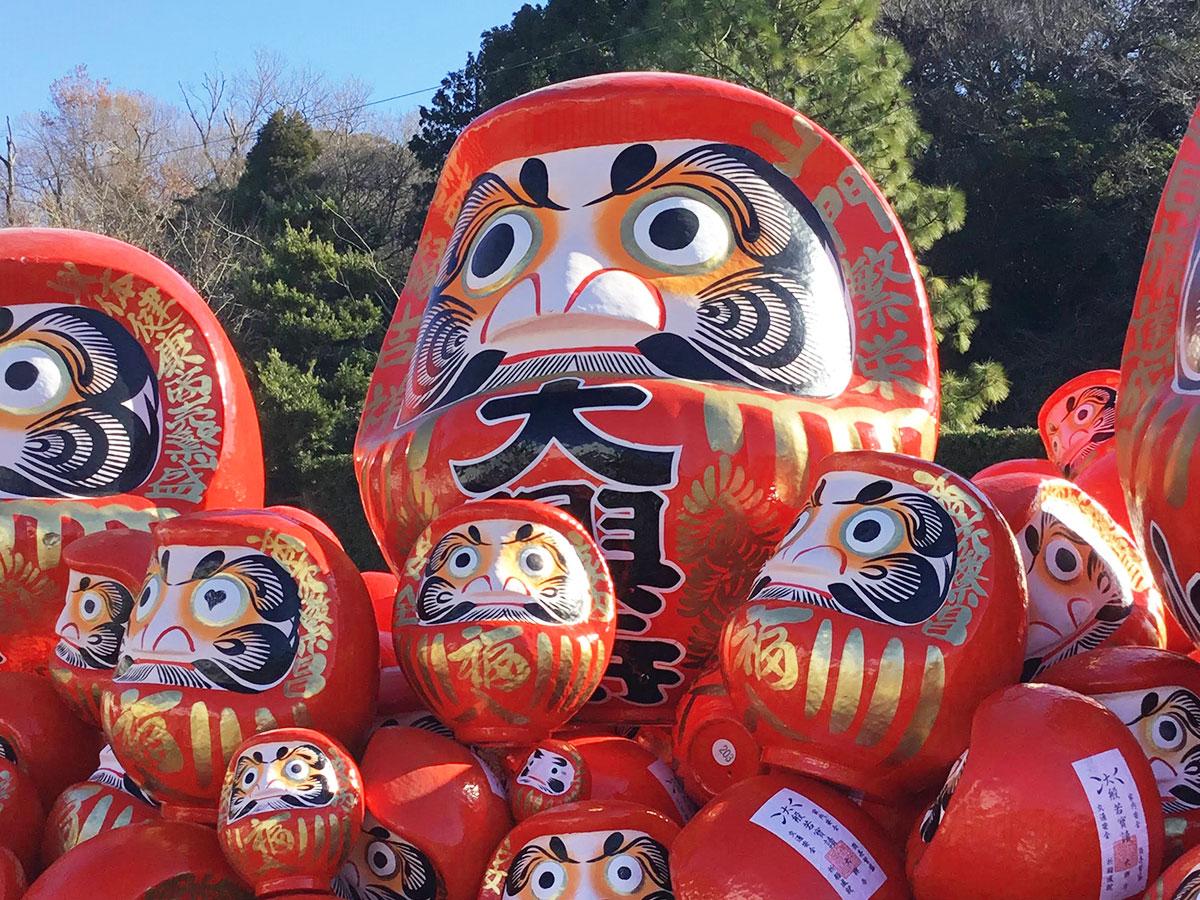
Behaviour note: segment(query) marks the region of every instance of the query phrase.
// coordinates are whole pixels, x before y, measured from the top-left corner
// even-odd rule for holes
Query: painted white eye
[[[104,608],[103,598],[97,593],[93,591],[86,591],[82,596],[79,603],[80,615],[85,621],[92,622],[97,620],[100,616]]]
[[[147,620],[154,609],[157,605],[162,593],[163,586],[160,575],[154,575],[146,581],[138,598],[137,605],[132,616],[141,621]]]
[[[1091,405],[1085,405],[1080,407],[1079,407],[1075,414],[1075,418],[1078,423],[1084,423],[1091,417],[1092,409]]]
[[[398,868],[398,859],[394,850],[384,841],[377,840],[370,843],[366,850],[366,861],[371,871],[377,878],[390,879],[395,876]]]
[[[487,223],[470,248],[464,264],[464,284],[468,290],[477,294],[492,292],[507,283],[521,271],[535,251],[540,239],[540,225],[531,214],[518,210],[510,210],[501,213]]]
[[[565,869],[560,863],[550,860],[544,860],[535,867],[531,876],[530,881],[534,897],[538,900],[551,900],[560,896],[567,887],[567,874]]]
[[[232,623],[244,613],[249,603],[249,593],[245,585],[237,578],[226,575],[219,575],[202,581],[191,594],[191,606],[193,614],[198,621],[208,626],[220,626]]]
[[[1079,552],[1074,544],[1064,538],[1056,538],[1048,543],[1044,552],[1044,559],[1046,567],[1052,577],[1061,582],[1069,582],[1074,580],[1080,573],[1082,562]]]
[[[1156,748],[1167,751],[1178,751],[1186,741],[1186,732],[1175,717],[1168,714],[1164,714],[1157,717],[1152,723],[1151,736]]]
[[[551,557],[543,548],[528,548],[520,553],[519,562],[521,570],[526,574],[532,576],[544,576],[551,570]]]
[[[727,216],[714,202],[699,192],[678,188],[668,188],[648,194],[648,202],[636,210],[629,232],[624,235],[628,250],[642,261],[669,272],[688,273],[707,271],[723,263],[728,257],[732,245],[733,235]]]
[[[480,562],[480,555],[474,548],[463,546],[452,551],[447,562],[447,571],[453,576],[459,578],[467,577],[476,571]]]
[[[248,788],[256,783],[258,776],[257,768],[248,768],[243,775],[241,781],[243,787]]]
[[[877,556],[895,549],[904,534],[903,527],[896,514],[884,508],[869,508],[854,514],[843,525],[842,538],[845,545],[851,552],[861,555]]]
[[[0,407],[14,413],[33,413],[46,411],[58,406],[65,398],[72,383],[64,362],[58,354],[38,345],[29,343],[16,343],[0,350]]]
[[[299,759],[296,759],[289,762],[284,769],[284,773],[290,778],[294,780],[302,780],[308,777],[311,772],[311,768],[307,762]]]
[[[641,886],[643,881],[643,871],[639,862],[630,855],[623,854],[613,858],[606,867],[606,879],[611,888],[619,894],[631,894]]]

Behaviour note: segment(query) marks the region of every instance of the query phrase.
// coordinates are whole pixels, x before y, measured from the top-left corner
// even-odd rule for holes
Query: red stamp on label
[[[826,861],[833,867],[840,877],[844,878],[852,874],[861,864],[861,857],[844,841],[839,841],[830,847],[825,856]]]
[[[1120,839],[1113,845],[1114,863],[1115,872],[1123,872],[1138,866],[1138,844],[1136,838],[1131,835],[1126,835]]]

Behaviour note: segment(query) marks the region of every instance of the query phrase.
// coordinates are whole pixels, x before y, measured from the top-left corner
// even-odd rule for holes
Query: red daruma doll
[[[322,532],[274,511],[247,510],[186,515],[154,527],[155,555],[131,616],[115,678],[103,694],[102,719],[114,751],[131,776],[163,803],[163,816],[213,821],[223,774],[234,752],[248,735],[278,727],[313,726],[354,747],[369,726],[377,688],[378,643],[370,602],[359,573],[342,549]]]
[[[363,821],[364,795],[361,776],[351,755],[337,742],[316,731],[305,729],[279,729],[255,735],[238,748],[225,776],[217,828],[226,858],[260,897],[333,896],[331,881],[357,839]]]
[[[881,799],[890,799],[934,784],[966,744],[971,712],[984,695],[1019,678],[1025,635],[1025,587],[1012,536],[994,508],[968,481],[937,465],[910,457],[866,451],[831,455],[817,465],[811,497],[788,534],[762,570],[748,600],[727,622],[718,651],[730,699],[763,747],[763,760]]]
[[[120,528],[85,536],[70,544],[63,553],[63,560],[69,571],[65,601],[55,628],[59,640],[49,660],[50,673],[61,696],[82,719],[98,726],[101,689],[111,681],[128,621],[145,576],[154,545],[153,538],[146,532]]]
[[[405,579],[396,598],[394,636],[397,657],[414,689],[437,717],[451,727],[459,741],[476,744],[531,744],[545,737],[577,713],[600,683],[612,646],[616,620],[615,601],[607,566],[590,536],[575,519],[553,506],[527,501],[495,500],[466,504],[435,519],[421,535],[405,568]]]

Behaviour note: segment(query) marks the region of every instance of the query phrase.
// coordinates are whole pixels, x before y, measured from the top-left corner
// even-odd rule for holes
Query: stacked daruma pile
[[[1009,462],[969,480],[932,462],[939,402],[935,340],[919,272],[895,215],[852,155],[804,116],[746,88],[688,76],[643,73],[585,78],[526,95],[490,111],[465,130],[449,156],[367,398],[355,459],[368,518],[391,572],[362,574],[331,530],[309,511],[263,504],[261,444],[245,380],[212,313],[179,276],[141,252],[97,236],[13,229],[0,235],[0,403],[5,413],[0,559],[6,570],[0,670],[0,900],[83,895],[461,900],[468,898],[996,898],[1192,896],[1200,830],[1200,664],[1178,652],[1200,637],[1190,571],[1189,420],[1200,282],[1193,259],[1200,208],[1199,118],[1167,186],[1121,371],[1081,375],[1048,399],[1039,416],[1049,459]]]

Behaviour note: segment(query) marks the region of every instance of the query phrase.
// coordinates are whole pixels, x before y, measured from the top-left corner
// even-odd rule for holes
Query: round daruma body
[[[1149,243],[1123,352],[1117,410],[1118,460],[1133,529],[1171,611],[1193,641],[1200,641],[1200,546],[1194,538],[1197,518],[1200,514],[1200,468],[1195,461],[1196,436],[1200,433],[1200,112],[1196,110],[1163,193]]]
[[[307,891],[330,896],[330,884],[358,836],[363,821],[364,795],[361,776],[352,756],[340,743],[312,729],[288,728],[262,732],[248,739],[237,749],[225,775],[217,823],[219,837],[227,860],[260,896],[274,896]]]
[[[1170,860],[1200,842],[1200,663],[1186,656],[1160,649],[1141,647],[1104,647],[1064,662],[1047,671],[1040,679],[1093,697],[1116,715],[1139,741],[1156,779],[1166,825],[1167,855]]]
[[[1038,428],[1049,459],[1058,467],[1064,476],[1072,480],[1099,458],[1116,450],[1115,433],[1117,390],[1120,378],[1119,370],[1104,369],[1085,372],[1063,384],[1045,401],[1038,414]]]
[[[61,552],[80,536],[116,527],[146,529],[150,523],[191,509],[261,505],[263,493],[263,460],[256,413],[240,363],[211,309],[184,279],[159,260],[125,243],[97,235],[65,229],[11,229],[0,232],[0,498],[5,501],[0,531],[0,669],[42,670],[57,640],[54,627],[68,585]]]
[[[120,647],[134,604],[135,596],[140,592],[153,550],[153,540],[147,532],[129,529],[114,529],[86,535],[71,543],[63,552],[63,563],[68,570],[67,590],[55,629],[58,641],[49,660],[49,672],[62,697],[82,719],[98,726],[101,688],[110,682],[118,661]]]
[[[359,573],[344,552],[321,532],[270,510],[243,510],[190,514],[154,526],[155,554],[128,625],[116,674],[102,696],[102,721],[117,757],[133,777],[164,804],[164,815],[214,819],[222,778],[236,748],[249,735],[279,727],[315,727],[349,746],[356,746],[369,726],[377,689],[378,641],[370,602]]]
[[[1154,778],[1136,740],[1116,717],[1095,700],[1054,685],[1035,684],[1006,687],[979,705],[972,725],[969,749],[959,759],[934,803],[915,825],[907,847],[907,867],[914,894],[924,900],[956,900],[963,897],[1016,900],[1033,897],[1137,898],[1159,871],[1162,857],[1163,821]]]
[[[762,746],[765,760],[884,800],[919,790],[938,780],[966,744],[972,710],[989,692],[1019,679],[1025,636],[1025,587],[1013,539],[998,512],[969,482],[935,464],[897,455],[862,451],[829,456],[816,466],[813,493],[788,534],[760,572],[749,598],[725,624],[719,656],[730,699]]]
[[[1133,615],[1150,616],[1149,607],[1159,602],[1145,562],[1133,541],[1096,500],[1074,483],[1033,473],[1013,473],[987,478],[976,477],[975,484],[997,505],[1015,535],[1025,574],[1029,600],[1029,621],[1024,678],[1030,679],[1059,662],[1107,643],[1119,643],[1118,635]],[[1148,638],[1158,644],[1165,641],[1165,630]]]
[[[581,79],[527,94],[492,110],[467,127],[450,153],[371,385],[356,445],[356,462],[367,515],[394,571],[429,519],[467,500],[502,496],[548,501],[567,508],[591,532],[609,561],[620,600],[617,646],[601,690],[581,715],[592,721],[670,724],[674,705],[715,644],[721,624],[802,503],[808,463],[833,450],[866,445],[932,456],[937,425],[938,373],[927,300],[910,249],[890,208],[859,164],[834,139],[795,111],[745,88],[698,77],[660,73],[625,73]]]
[[[616,604],[606,563],[591,537],[574,518],[552,505],[519,500],[492,500],[466,504],[433,520],[417,541],[396,599],[393,632],[397,659],[425,704],[467,744],[530,744],[547,736],[577,713],[598,686],[611,652],[616,620]]]

